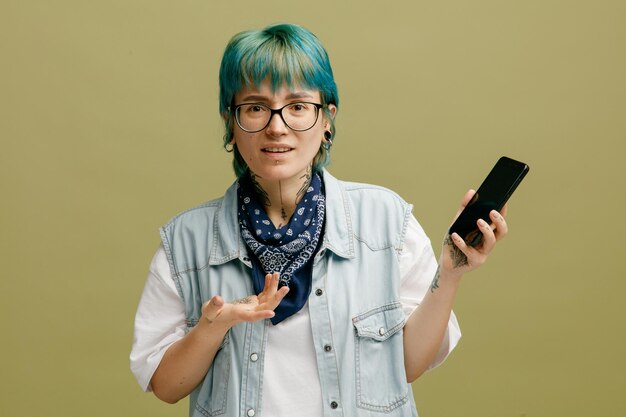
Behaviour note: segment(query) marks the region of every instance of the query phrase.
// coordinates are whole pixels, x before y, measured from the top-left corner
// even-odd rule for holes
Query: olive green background
[[[299,22],[317,34],[329,50],[341,96],[331,171],[340,178],[389,186],[415,205],[414,212],[439,250],[439,243],[466,189],[477,186],[500,154],[526,161],[532,170],[511,200],[508,218],[510,233],[483,268],[466,276],[455,306],[465,337],[445,365],[423,376],[414,386],[420,416],[473,416],[488,417],[625,415],[624,235],[626,123],[626,1],[526,0],[340,2],[234,2],[142,0],[74,1],[0,1],[0,321],[0,415],[10,417],[49,416],[186,416],[186,400],[172,407],[141,391],[127,368],[134,314],[152,254],[159,244],[157,228],[177,212],[221,194],[233,179],[229,155],[220,148],[222,129],[217,111],[217,70],[225,42],[238,31],[283,21]]]

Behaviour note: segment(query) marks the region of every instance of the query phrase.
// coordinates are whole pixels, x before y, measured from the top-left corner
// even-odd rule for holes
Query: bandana
[[[266,274],[280,272],[279,288],[287,284],[290,290],[275,310],[275,315],[271,320],[274,325],[299,311],[305,304],[311,290],[313,257],[317,251],[323,229],[325,210],[325,197],[321,176],[316,172],[313,176],[310,184],[297,206],[288,224],[276,229],[258,199],[249,175],[245,175],[240,178],[237,189],[239,205],[238,216],[241,234],[248,248],[252,264],[253,287],[257,295],[263,290]]]

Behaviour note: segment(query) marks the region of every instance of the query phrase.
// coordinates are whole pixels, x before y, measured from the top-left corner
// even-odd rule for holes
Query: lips
[[[262,149],[263,152],[272,153],[284,153],[292,150],[294,148],[286,147],[268,147]]]

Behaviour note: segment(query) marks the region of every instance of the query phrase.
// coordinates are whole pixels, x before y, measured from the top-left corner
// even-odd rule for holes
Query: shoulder
[[[325,178],[327,186],[327,209],[328,217],[338,223],[337,227],[354,234],[357,239],[365,243],[371,248],[395,247],[400,249],[413,207],[392,190],[381,186],[359,182],[341,181],[331,177]]]
[[[206,264],[208,260],[207,256],[211,252],[209,244],[213,239],[209,239],[217,228],[216,224],[223,198],[218,198],[186,210],[176,215],[160,228],[160,234],[162,243],[173,271],[189,269],[193,266]],[[196,259],[195,254],[202,254],[200,259]]]
[[[353,209],[357,211],[364,210],[374,215],[379,214],[390,214],[390,212],[396,212],[401,214],[403,218],[412,211],[412,206],[408,203],[399,195],[395,192],[385,187],[377,185],[365,183],[338,180],[339,186],[343,190]]]
[[[351,197],[356,196],[360,198],[377,199],[383,199],[404,204],[408,204],[397,193],[385,187],[377,185],[365,183],[338,180],[342,187]]]
[[[187,252],[191,248],[209,253],[213,241],[218,237],[220,228],[219,223],[223,223],[225,227],[231,225],[230,217],[224,213],[228,209],[224,206],[235,203],[229,200],[236,199],[236,186],[234,183],[222,197],[217,198],[198,205],[173,216],[167,223],[160,228],[161,239],[165,249],[168,254]]]
[[[209,263],[209,256],[214,252],[215,242],[219,234],[221,213],[223,213],[224,197],[220,197],[188,209],[172,217],[160,230],[161,241],[174,276],[180,271],[202,268]]]
[[[204,222],[213,218],[223,204],[224,196],[208,201],[183,211],[170,218],[163,227],[165,229],[188,223]]]
[[[198,227],[211,227],[214,219],[222,213],[230,208],[224,206],[235,206],[237,195],[237,182],[235,180],[221,197],[210,200],[179,213],[172,217],[163,227],[164,230],[175,228],[179,226]]]

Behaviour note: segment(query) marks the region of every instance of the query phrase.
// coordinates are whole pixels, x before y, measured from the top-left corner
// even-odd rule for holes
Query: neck
[[[287,224],[297,205],[307,189],[311,181],[312,173],[311,165],[304,173],[291,179],[272,181],[263,179],[251,172],[251,178],[260,202],[262,203],[268,216],[277,229]]]

